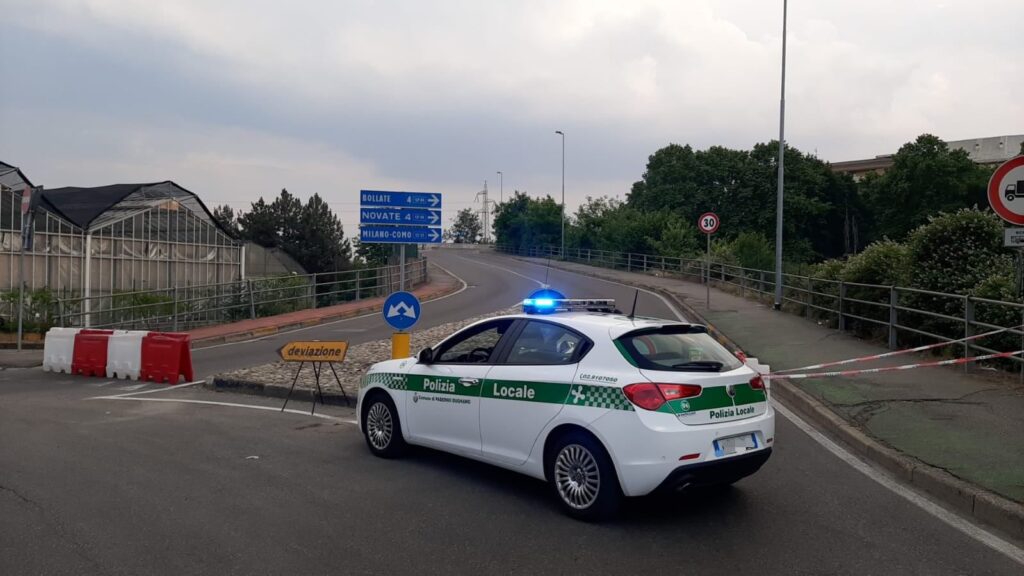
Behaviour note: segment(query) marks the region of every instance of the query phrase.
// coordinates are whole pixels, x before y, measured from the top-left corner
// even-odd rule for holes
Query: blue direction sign
[[[397,208],[375,207],[361,207],[360,212],[360,224],[395,224],[425,226],[439,226],[441,221],[441,210],[418,208]]]
[[[411,207],[441,209],[442,205],[442,195],[437,193],[404,192],[366,190],[361,190],[360,197],[360,207],[374,206],[387,207]]]
[[[405,330],[412,327],[417,321],[420,315],[420,304],[417,298],[413,294],[403,291],[399,291],[391,294],[385,301],[382,311],[385,320],[389,325],[397,330]]]
[[[440,228],[408,226],[385,226],[363,225],[360,229],[360,241],[366,243],[426,244],[433,243],[441,243],[442,234]]]

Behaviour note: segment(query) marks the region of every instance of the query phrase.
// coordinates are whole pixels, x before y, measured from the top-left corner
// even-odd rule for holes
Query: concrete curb
[[[944,470],[930,465],[896,450],[871,437],[846,421],[822,402],[785,380],[776,380],[771,383],[771,393],[784,404],[812,422],[819,428],[837,438],[861,458],[943,503],[960,514],[992,527],[1019,541],[1024,541],[1024,505],[964,481]],[[743,349],[709,322],[695,309],[673,293],[651,284],[624,282],[656,293],[670,300],[690,317],[706,326],[711,334],[725,346],[738,351]],[[623,279],[565,268],[552,261],[551,266],[597,278],[619,282]]]
[[[287,397],[290,387],[274,385],[269,385],[243,380],[238,380],[226,378],[215,377],[205,381],[202,387],[216,391],[256,395],[283,399]],[[336,390],[330,388],[336,388],[336,383],[321,382],[322,394],[324,403],[328,405],[355,407],[356,399],[354,395],[348,395],[348,403],[346,403],[346,396]],[[291,400],[305,402],[311,400],[305,388],[296,388],[292,395]]]

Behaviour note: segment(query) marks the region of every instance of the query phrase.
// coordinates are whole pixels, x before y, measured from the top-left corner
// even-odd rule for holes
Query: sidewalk
[[[9,368],[25,368],[38,366],[42,366],[43,354],[43,350],[39,348],[31,349],[27,348],[20,351],[13,349],[0,349],[0,369]]]
[[[199,328],[190,331],[192,346],[238,341],[272,334],[297,328],[311,326],[334,320],[368,314],[381,310],[385,297],[358,300],[324,308],[302,310],[279,315]],[[442,297],[459,289],[461,282],[436,266],[430,266],[428,282],[411,291],[421,301]],[[43,349],[19,351],[0,349],[0,369],[33,367],[42,365]]]
[[[1024,533],[1024,446],[1024,390],[1015,377],[974,367],[966,374],[963,368],[931,368],[862,376],[772,382],[773,394],[789,407],[797,409],[877,465],[957,508],[960,512],[994,524],[1021,539]],[[774,311],[765,304],[712,288],[710,310],[706,307],[704,286],[691,281],[552,261],[552,266],[651,289],[672,298],[692,321],[705,323],[748,354],[778,370],[886,352],[886,348],[822,326],[792,313]],[[917,362],[926,356],[908,355],[845,368],[890,366]],[[995,498],[970,483],[1010,500]]]
[[[323,308],[301,310],[284,314],[198,328],[190,331],[193,347],[199,344],[204,345],[242,340],[269,335],[292,329],[320,324],[325,322],[367,314],[381,310],[386,297],[363,299]],[[436,266],[430,266],[427,283],[411,291],[421,302],[456,292],[461,282]]]

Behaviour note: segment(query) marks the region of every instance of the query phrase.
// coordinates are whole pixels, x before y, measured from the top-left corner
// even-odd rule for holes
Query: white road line
[[[220,406],[278,412],[282,409],[272,406],[265,406],[236,403],[186,399],[154,398],[141,398],[125,396],[109,396],[95,399],[119,400],[147,402],[160,402],[194,404]],[[291,414],[310,416],[355,425],[356,421],[353,419],[348,419],[317,413],[311,415],[307,412],[293,409],[285,409],[283,412]]]
[[[882,472],[877,470],[825,436],[790,410],[776,401],[772,404],[778,412],[823,447],[861,473],[942,521],[953,528],[1019,563],[1024,565],[1024,549],[967,520],[935,503]],[[658,296],[681,321],[687,321],[680,313],[659,294],[650,292],[641,288],[640,290]],[[571,273],[590,278],[590,276],[556,268],[554,270]],[[601,279],[597,280],[632,288],[628,285]],[[542,264],[530,263],[538,266]]]
[[[378,311],[361,315],[294,329],[256,338],[201,347],[193,348],[191,352],[196,352],[228,346],[257,342],[282,335],[295,333],[308,330],[330,326],[340,323],[348,322],[374,316],[381,313]],[[450,294],[424,301],[422,304],[426,304],[440,301],[450,297],[456,296],[467,289],[468,285],[462,278],[436,263],[431,263],[452,276],[463,285],[460,289]]]
[[[824,435],[787,408],[775,401],[774,408],[823,447],[861,473],[926,511],[955,529],[997,551],[1019,563],[1024,565],[1024,550],[942,507],[881,472],[873,468]]]
[[[543,282],[510,269],[490,263],[469,259],[462,256],[455,256],[458,258],[474,264],[481,265],[505,271],[512,274],[536,283],[542,288],[546,286]]]
[[[132,392],[124,394],[110,395],[87,398],[87,400],[104,399],[113,399],[131,397],[141,395],[157,393],[169,391],[192,386],[203,383],[205,380],[199,380],[197,381],[189,382],[172,386],[167,386],[154,389],[136,392]],[[147,385],[145,384],[140,384],[139,387]]]
[[[580,276],[585,278],[619,286],[640,291],[658,298],[681,322],[689,322],[676,308],[669,300],[660,294],[646,289],[618,282],[595,277],[580,273],[555,267],[550,267],[551,272],[560,272]],[[522,277],[530,279],[540,284],[543,288],[544,284],[534,279],[505,268],[490,264],[483,264],[502,269]],[[538,266],[544,266],[543,264],[521,260],[519,261],[529,265]]]

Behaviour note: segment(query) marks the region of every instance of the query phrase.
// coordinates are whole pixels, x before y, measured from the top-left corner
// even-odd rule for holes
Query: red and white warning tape
[[[845,376],[906,370],[917,368],[956,365],[992,359],[1013,357],[1024,354],[1024,350],[1005,352],[947,360],[910,364],[896,366],[867,369],[797,374],[774,373],[768,376],[771,379],[800,379]],[[815,367],[807,367],[799,370],[811,369]]]
[[[1012,330],[1020,330],[1024,325],[998,329],[984,333],[970,336],[960,339],[947,341],[884,353],[843,360],[824,363],[797,368],[782,370],[774,374],[784,374],[824,368],[870,361],[890,357],[925,351],[929,350],[976,340]],[[976,357],[976,360],[988,359],[986,357]]]

